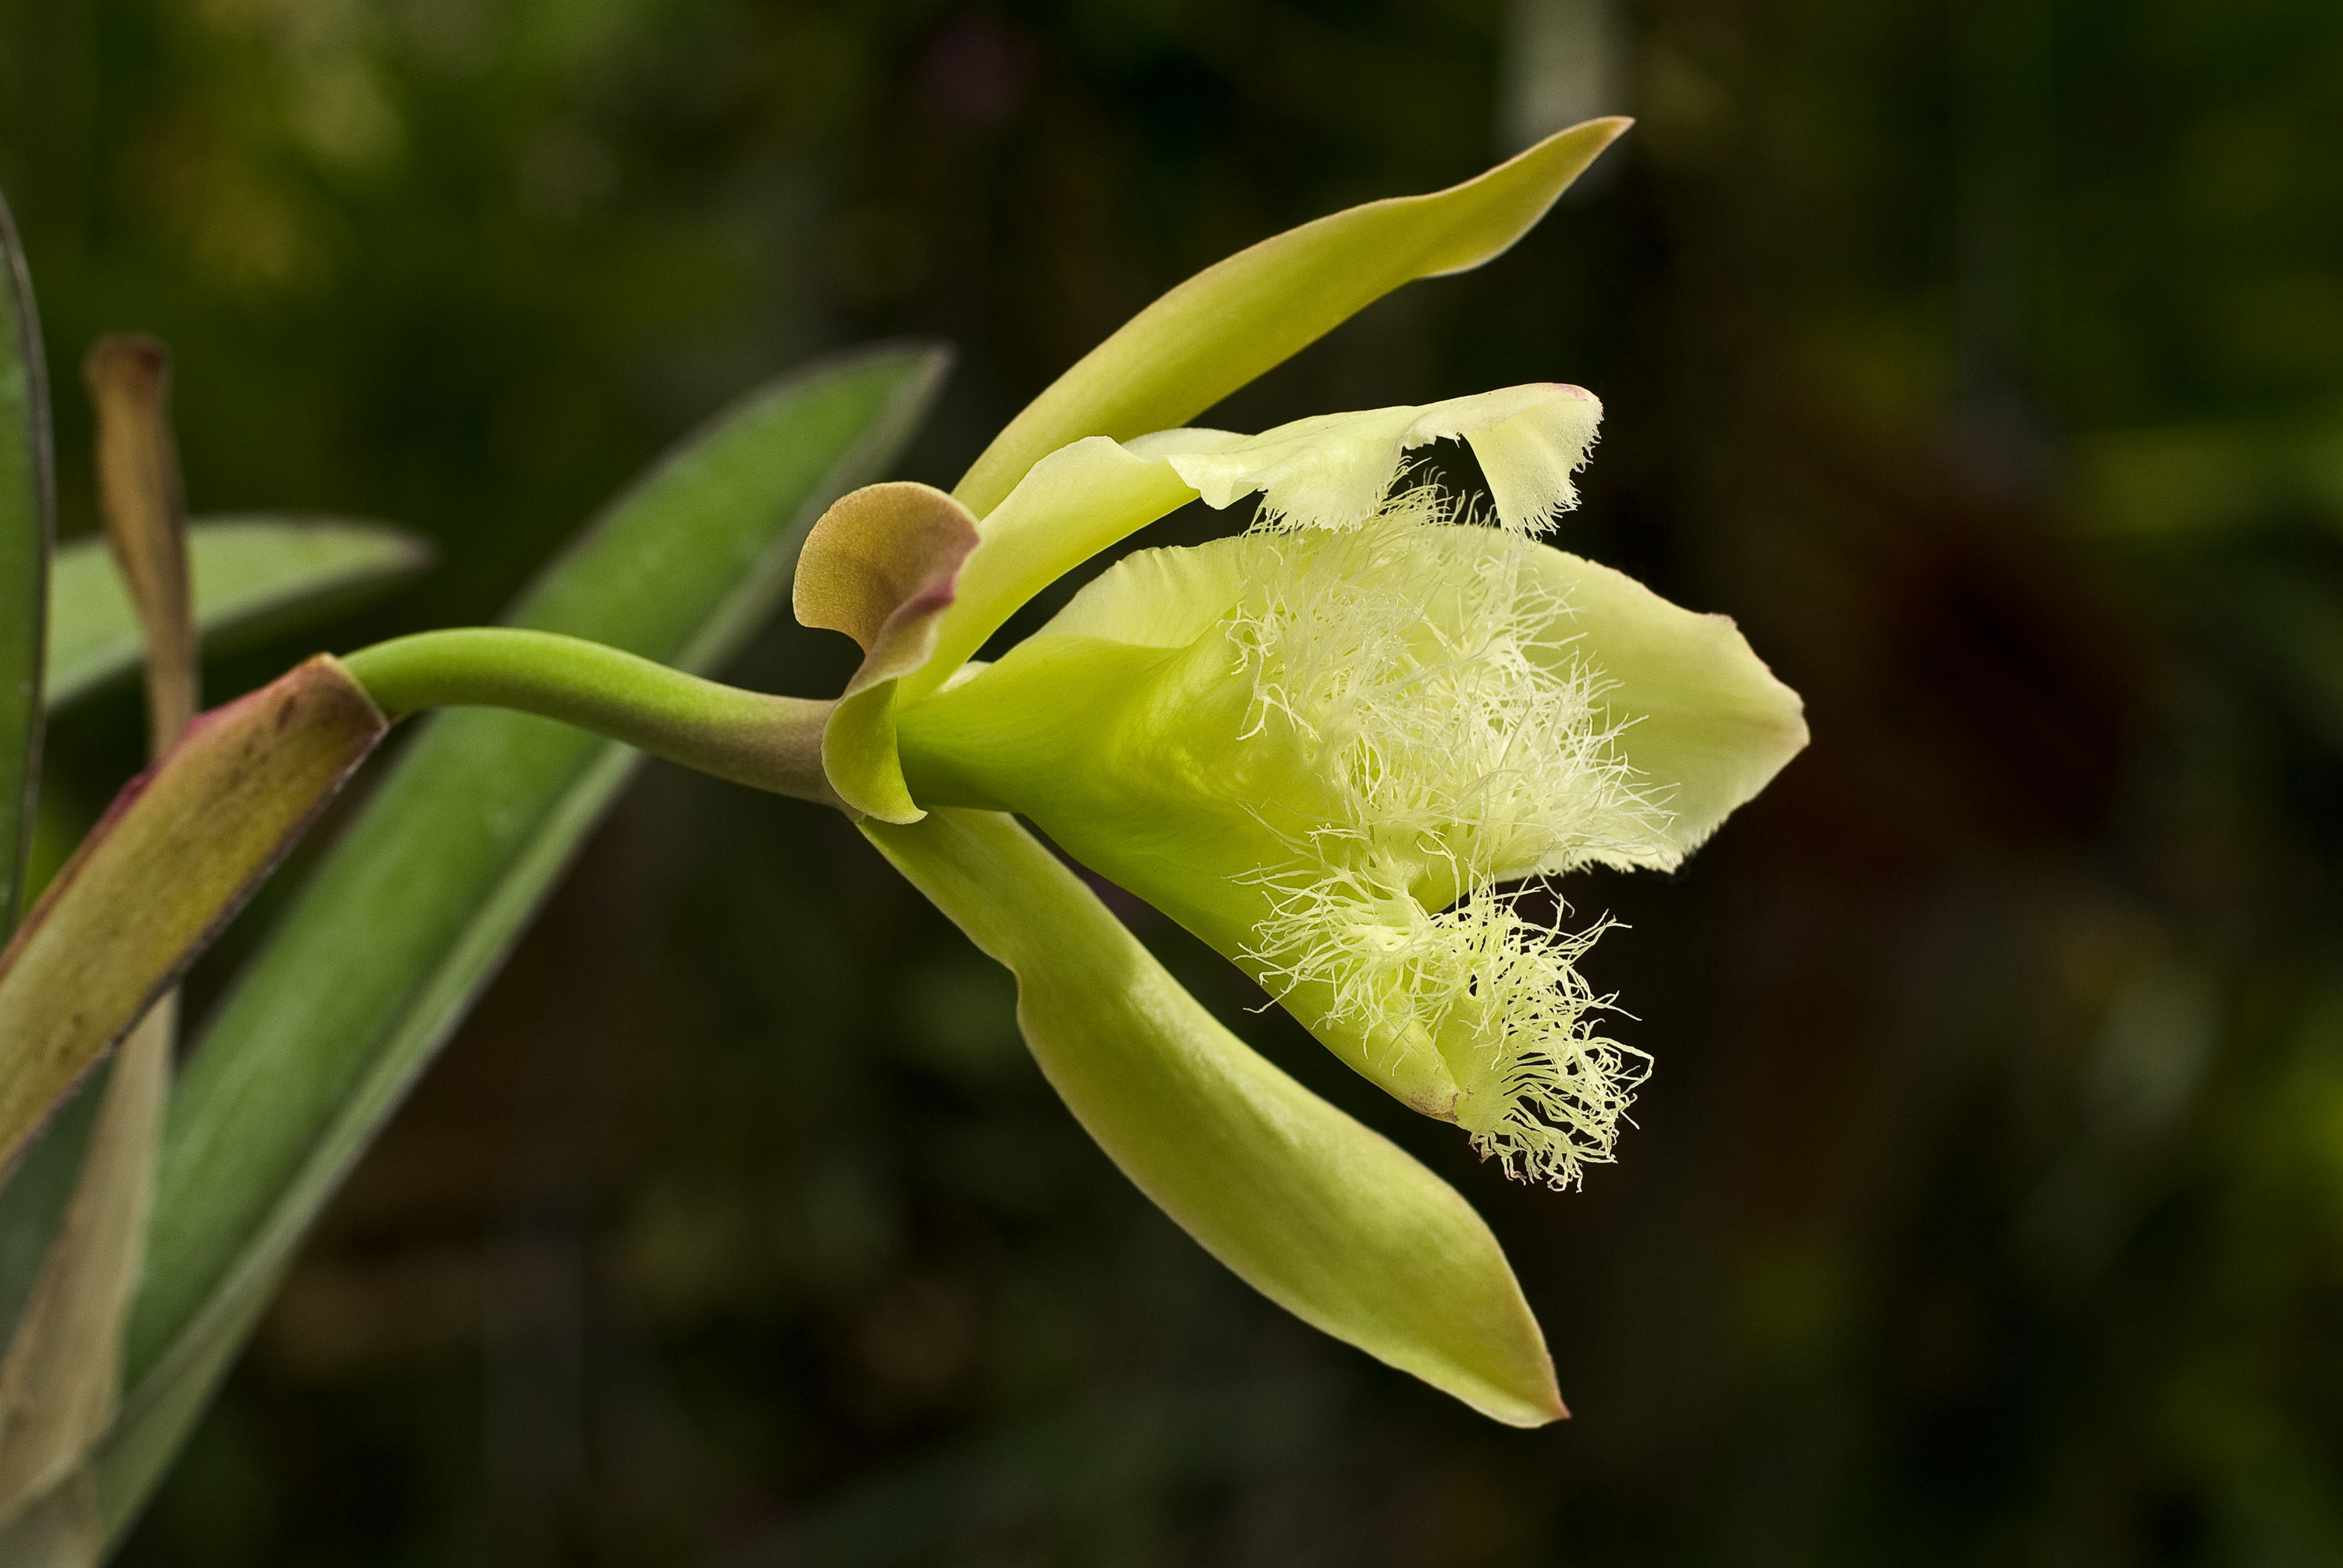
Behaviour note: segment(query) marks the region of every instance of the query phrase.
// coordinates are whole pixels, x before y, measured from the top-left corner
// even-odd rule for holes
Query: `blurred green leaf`
[[[2073,500],[2078,518],[2090,532],[2113,537],[2172,539],[2220,534],[2283,519],[2310,518],[2328,527],[2343,527],[2343,408],[2278,419],[2247,419],[2105,432],[2077,439],[2074,447]]]
[[[10,213],[0,200],[0,938],[12,928],[30,835],[43,713],[40,699],[47,558],[55,525],[45,371],[33,295]]]
[[[2281,570],[2255,566],[2206,584],[2207,600],[2229,634],[2251,648],[2279,695],[2301,724],[2333,750],[2343,755],[2343,592],[2324,574],[2295,563]]]
[[[362,594],[422,570],[433,558],[430,546],[417,537],[386,525],[333,518],[240,516],[212,517],[194,523],[187,534],[196,618],[206,639],[327,615]],[[60,709],[136,668],[145,642],[134,608],[100,536],[68,542],[56,551],[50,579],[46,688],[48,708]]]
[[[146,1279],[130,1328],[123,1416],[100,1455],[98,1484],[110,1529],[123,1531],[203,1408],[308,1225],[471,1002],[639,759],[632,750],[541,719],[474,709],[431,719],[292,905],[200,1042],[171,1107]],[[761,387],[686,443],[616,502],[519,603],[509,624],[589,638],[698,673],[711,670],[743,643],[785,593],[802,534],[834,497],[884,467],[926,410],[945,363],[940,349],[896,346],[845,356]]]

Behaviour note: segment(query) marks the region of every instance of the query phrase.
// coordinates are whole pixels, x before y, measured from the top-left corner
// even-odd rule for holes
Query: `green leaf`
[[[433,558],[430,545],[415,535],[381,524],[329,518],[238,516],[202,518],[189,528],[188,545],[197,623],[207,641],[322,617],[364,594],[422,570]],[[46,691],[49,709],[60,709],[136,668],[145,641],[133,605],[101,538],[94,536],[68,542],[57,550],[50,579]]]
[[[1541,1333],[1493,1235],[1461,1195],[1409,1155],[1270,1064],[1211,1017],[1078,879],[1010,816],[943,807],[908,827],[864,821],[862,829],[901,871],[1019,981],[1019,1022],[1042,1070],[1086,1130],[1143,1191],[1233,1271],[1303,1321],[1438,1387],[1508,1425],[1537,1426],[1564,1414]]]
[[[1151,305],[1062,375],[1001,431],[964,477],[953,494],[980,517],[990,511],[1040,458],[1077,439],[1101,435],[1119,440],[1180,426],[1391,291],[1413,280],[1470,269],[1501,254],[1540,219],[1559,196],[1631,122],[1614,116],[1565,129],[1472,180],[1438,193],[1366,203],[1273,236],[1199,273]]]
[[[474,999],[578,845],[633,770],[636,753],[545,719],[468,709],[432,718],[295,900],[199,1044],[172,1103],[146,1277],[131,1325],[123,1414],[98,1459],[98,1491],[110,1530],[122,1532],[196,1418],[310,1222]],[[785,592],[801,537],[831,498],[884,467],[925,411],[945,362],[939,349],[897,346],[843,357],[759,389],[652,470],[523,597],[511,624],[595,639],[663,663],[704,673],[741,646]]]
[[[45,367],[34,298],[11,215],[0,200],[0,939],[12,929],[29,845],[43,719],[41,699],[44,621],[48,557],[54,532],[54,493]]]

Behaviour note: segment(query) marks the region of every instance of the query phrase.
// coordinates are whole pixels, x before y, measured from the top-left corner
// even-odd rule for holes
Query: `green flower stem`
[[[704,679],[593,641],[544,632],[497,628],[438,630],[394,639],[347,656],[344,666],[393,719],[426,709],[454,706],[498,707],[560,720],[704,772],[748,786],[829,805],[840,805],[821,770],[820,737],[832,703],[750,692]]]

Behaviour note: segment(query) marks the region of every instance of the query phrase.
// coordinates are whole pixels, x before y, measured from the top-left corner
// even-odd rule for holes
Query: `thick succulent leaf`
[[[42,670],[48,558],[55,524],[48,398],[45,363],[32,291],[9,210],[0,200],[0,939],[12,929],[29,847],[43,717]]]
[[[1630,123],[1605,117],[1566,129],[1470,181],[1437,193],[1368,203],[1277,235],[1200,273],[1151,304],[1071,368],[1021,412],[981,454],[953,493],[980,517],[996,506],[1041,457],[1078,439],[1100,435],[1121,440],[1182,425],[1405,282],[1475,267],[1505,250],[1541,218],[1557,197]]]
[[[126,1361],[130,1390],[97,1465],[99,1497],[111,1531],[126,1527],[226,1371],[304,1231],[470,1003],[638,760],[632,751],[540,718],[471,709],[432,718],[298,894],[199,1042],[172,1101],[146,1278],[133,1316]],[[518,604],[514,624],[595,639],[668,665],[704,672],[735,651],[783,595],[803,532],[831,499],[890,460],[927,407],[945,362],[937,349],[896,346],[840,357],[760,388],[685,443],[618,500]]]
[[[320,655],[261,689],[202,718],[157,765],[126,788],[50,886],[0,957],[0,1169],[11,1165],[59,1100],[169,987],[292,844],[387,728],[373,703],[332,658]]]
[[[1300,1318],[1511,1425],[1535,1426],[1564,1415],[1544,1340],[1493,1233],[1456,1191],[1391,1142],[1304,1089],[1226,1030],[1172,978],[1084,885],[1011,818],[994,813],[940,809],[911,827],[864,823],[864,832],[984,950],[1017,974],[1020,1022],[1037,1061],[1086,1130],[1145,1193],[1239,1276]]]
[[[0,1333],[12,1330],[30,1295],[76,1185],[102,1097],[87,1092],[75,1094],[49,1121],[0,1190]]]
[[[255,515],[214,516],[193,523],[187,540],[196,621],[206,642],[320,618],[421,570],[433,559],[431,547],[418,537],[382,524],[331,518]],[[69,704],[137,668],[146,642],[127,591],[98,537],[70,541],[57,550],[50,579],[46,693],[51,710]]]
[[[85,1466],[65,1478],[36,1503],[0,1528],[0,1560],[14,1568],[95,1568],[103,1559],[105,1549],[104,1525],[92,1473]]]

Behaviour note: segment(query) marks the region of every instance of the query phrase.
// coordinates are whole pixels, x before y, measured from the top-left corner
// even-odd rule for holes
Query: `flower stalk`
[[[390,720],[436,708],[472,706],[508,709],[568,723],[733,782],[826,805],[842,805],[822,770],[820,745],[833,702],[750,692],[711,681],[588,639],[509,628],[469,628],[414,634],[347,655],[341,664]]]

